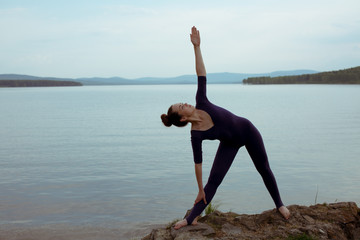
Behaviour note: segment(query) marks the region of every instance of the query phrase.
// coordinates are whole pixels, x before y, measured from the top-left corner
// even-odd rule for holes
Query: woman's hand
[[[205,66],[203,61],[201,52],[200,47],[200,34],[198,30],[197,30],[195,26],[193,26],[191,31],[192,31],[190,35],[191,41],[194,47],[195,56],[195,60],[196,70],[197,76],[206,76],[206,71]]]
[[[206,198],[204,190],[200,191],[199,191],[198,195],[195,201],[194,205],[203,200],[206,205],[207,203]]]
[[[191,41],[195,48],[196,47],[200,46],[200,34],[198,30],[197,30],[195,26],[193,26],[192,29],[192,33],[190,35]]]

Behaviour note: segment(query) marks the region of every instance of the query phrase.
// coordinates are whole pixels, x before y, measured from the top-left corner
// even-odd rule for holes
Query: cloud
[[[95,4],[72,5],[67,2],[64,6],[59,3],[55,6],[28,6],[4,9],[0,9],[0,27],[3,33],[0,42],[0,49],[4,56],[0,60],[0,72],[18,68],[29,73],[70,77],[93,76],[120,76],[127,77],[158,76],[175,76],[194,72],[193,52],[189,39],[191,25],[197,25],[201,31],[203,52],[208,72],[261,72],[305,68],[320,70],[330,70],[337,67],[351,67],[359,61],[359,36],[360,17],[356,10],[360,8],[360,3],[348,0],[343,2],[327,1],[306,2],[281,1],[260,1],[250,2],[226,1],[220,4],[210,1],[206,4],[198,3],[194,5],[189,2],[159,4],[155,5],[148,3],[139,5],[135,3],[119,4],[115,1]]]

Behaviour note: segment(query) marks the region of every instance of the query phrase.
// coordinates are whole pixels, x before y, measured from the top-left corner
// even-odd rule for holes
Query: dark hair
[[[188,122],[184,121],[179,121],[181,120],[181,116],[176,112],[175,113],[172,109],[172,106],[170,106],[168,110],[167,114],[162,114],[161,117],[162,121],[165,126],[169,127],[172,125],[176,125],[174,126],[181,127],[186,126]]]

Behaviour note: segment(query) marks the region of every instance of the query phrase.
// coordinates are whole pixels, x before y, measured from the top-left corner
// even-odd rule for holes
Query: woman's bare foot
[[[278,209],[281,214],[286,220],[290,218],[290,214],[291,215],[289,210],[284,206],[282,206]]]
[[[175,222],[174,229],[177,230],[188,225],[187,221],[188,220],[185,219],[181,220],[176,223]]]
[[[177,230],[188,225],[188,223],[186,219],[184,219],[179,221],[174,225],[174,229]],[[191,225],[197,225],[197,223],[198,217],[196,217],[193,221]]]
[[[197,225],[197,221],[199,217],[200,216],[196,217],[193,221],[191,225]]]

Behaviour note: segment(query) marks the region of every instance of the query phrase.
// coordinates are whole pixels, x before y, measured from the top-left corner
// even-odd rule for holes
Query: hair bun
[[[161,117],[162,121],[165,126],[170,127],[172,124],[169,119],[167,114],[162,114]]]

